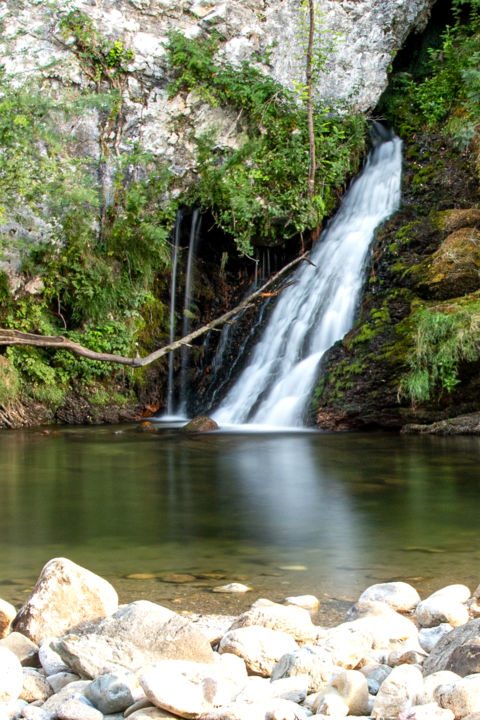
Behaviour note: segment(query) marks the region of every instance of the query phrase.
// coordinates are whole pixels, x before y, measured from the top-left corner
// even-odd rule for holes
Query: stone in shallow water
[[[231,583],[226,585],[214,587],[212,592],[223,593],[244,593],[252,590],[252,588],[245,585],[241,583]]]
[[[59,636],[76,626],[87,621],[107,616],[116,611],[118,607],[118,596],[113,587],[104,579],[64,558],[56,558],[49,561],[44,567],[30,596],[17,615],[12,625],[13,629],[24,634],[36,643],[47,637]]]
[[[168,573],[161,576],[160,578],[162,582],[170,583],[175,584],[181,584],[194,582],[197,578],[195,576],[190,574],[174,573]]]
[[[207,432],[214,431],[219,429],[218,425],[213,419],[206,416],[199,416],[194,418],[188,423],[180,428],[181,432],[189,433],[200,432]]]
[[[319,600],[316,596],[312,595],[303,595],[299,596],[291,596],[286,598],[285,601],[286,604],[300,607],[308,610],[317,608],[319,604]]]

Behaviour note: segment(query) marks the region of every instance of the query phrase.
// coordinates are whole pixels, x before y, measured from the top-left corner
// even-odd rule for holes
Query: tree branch
[[[144,367],[159,359],[169,353],[183,346],[188,345],[197,338],[227,322],[241,311],[253,305],[255,301],[265,296],[265,291],[283,275],[303,260],[307,260],[306,252],[286,265],[259,288],[232,309],[210,322],[180,339],[158,349],[144,357],[131,358],[113,354],[96,352],[85,347],[78,343],[63,336],[45,336],[8,329],[0,328],[0,345],[21,345],[41,347],[51,347],[61,350],[68,350],[80,356],[93,360],[120,364],[135,368]]]

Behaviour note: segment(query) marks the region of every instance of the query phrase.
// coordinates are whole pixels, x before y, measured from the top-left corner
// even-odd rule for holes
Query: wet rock
[[[419,642],[422,648],[428,653],[430,653],[437,643],[448,633],[453,629],[453,626],[448,623],[441,623],[440,625],[429,628],[422,628],[419,633]]]
[[[473,227],[480,227],[480,209],[476,208],[469,208],[467,209],[451,209],[437,212],[434,217],[436,224],[443,230],[448,233],[452,233],[462,228]]]
[[[423,667],[424,674],[427,675],[442,670],[450,670],[450,659],[455,649],[471,642],[480,637],[480,619],[475,619],[454,629],[439,640],[432,650]]]
[[[181,432],[189,433],[202,432],[209,432],[214,431],[219,429],[218,425],[213,419],[206,416],[199,416],[194,418],[180,429]]]
[[[194,624],[163,607],[147,601],[137,601],[121,608],[112,616],[89,626],[85,634],[69,634],[53,643],[54,647],[69,666],[81,676],[93,678],[108,673],[122,673],[127,669],[133,669],[151,664],[164,659],[180,659],[214,663],[214,655],[208,640]]]
[[[105,715],[122,712],[132,705],[134,701],[129,683],[127,678],[111,674],[108,674],[97,677],[85,690],[85,696],[91,703],[96,708]]]
[[[12,622],[16,615],[16,611],[15,607],[6,601],[0,598],[0,638],[5,638],[8,634],[10,630],[10,626]]]
[[[469,619],[468,611],[464,604],[470,597],[470,591],[466,586],[460,585],[452,585],[437,591],[424,600],[419,603],[415,612],[415,617],[418,623],[422,627],[433,627],[443,623],[448,623],[453,626],[457,626],[466,623]]]
[[[230,629],[233,630],[240,628],[252,626],[260,626],[289,634],[298,642],[307,642],[316,638],[317,631],[307,610],[294,606],[286,606],[263,600],[259,600],[246,612],[241,615],[235,620]]]
[[[480,675],[473,675],[473,676],[462,678],[455,683],[439,686],[434,692],[435,699],[442,708],[450,709],[454,714],[455,718],[462,718],[469,714],[480,711]]]
[[[36,701],[44,701],[54,693],[51,686],[43,675],[33,668],[23,668],[23,680],[22,689],[19,697],[29,703]]]
[[[404,582],[392,582],[388,583],[383,583],[375,584],[367,588],[359,597],[359,601],[376,601],[385,603],[396,611],[405,612],[413,610],[420,601],[420,597],[417,591],[410,585]]]
[[[190,574],[174,573],[169,573],[162,575],[160,579],[164,582],[168,583],[177,584],[182,584],[194,582],[197,578],[195,576]]]
[[[393,717],[417,704],[418,698],[423,693],[423,679],[421,671],[416,667],[409,665],[404,665],[395,667],[382,684],[375,699],[373,706],[372,713],[375,717]]]
[[[38,645],[33,642],[23,634],[16,632],[11,632],[8,636],[0,641],[0,647],[4,647],[12,651],[17,657],[22,665],[23,666],[36,666],[39,664],[38,653]]]
[[[306,674],[309,679],[308,692],[314,693],[322,690],[328,683],[334,671],[338,668],[334,665],[332,656],[325,649],[314,646],[305,646],[293,652],[283,655],[273,668],[271,675],[272,680]]]
[[[84,622],[109,615],[118,609],[118,596],[113,587],[104,579],[64,558],[55,558],[45,565],[30,596],[17,615],[12,625],[13,629],[24,634],[36,643],[49,636],[59,636],[76,626]]]
[[[227,652],[235,654],[244,659],[246,665],[249,672],[265,676],[270,676],[275,665],[282,656],[297,649],[298,645],[291,636],[286,633],[259,626],[250,626],[231,630],[222,638],[219,648],[220,653]]]

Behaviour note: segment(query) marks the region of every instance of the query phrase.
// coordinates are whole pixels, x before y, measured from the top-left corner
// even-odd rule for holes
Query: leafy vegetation
[[[415,346],[408,358],[409,372],[402,380],[399,393],[409,397],[414,404],[426,402],[433,399],[443,392],[451,392],[460,382],[460,367],[462,362],[477,362],[480,358],[480,301],[476,298],[473,302],[450,306],[446,309],[426,308],[418,310],[415,317],[417,330]]]
[[[317,162],[315,194],[310,199],[307,184],[309,169],[309,146],[306,108],[298,104],[295,93],[290,93],[248,62],[236,67],[215,60],[218,43],[214,36],[202,41],[191,41],[176,31],[171,34],[168,48],[170,64],[175,74],[170,86],[170,94],[195,91],[202,99],[214,106],[228,106],[235,109],[245,134],[243,145],[237,150],[225,151],[219,156],[213,132],[198,139],[199,180],[189,193],[189,200],[212,208],[218,225],[234,236],[240,251],[251,253],[251,238],[257,238],[278,243],[319,225],[323,217],[332,211],[337,200],[337,190],[357,168],[365,146],[366,120],[360,115],[334,113],[331,108],[317,107],[314,118]]]

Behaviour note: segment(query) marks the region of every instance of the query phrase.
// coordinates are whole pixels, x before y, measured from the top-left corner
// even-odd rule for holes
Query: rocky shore
[[[189,718],[199,720],[304,720],[308,717],[342,718],[347,716],[417,720],[480,720],[480,585],[473,593],[464,585],[448,585],[422,600],[414,587],[402,582],[375,584],[366,589],[347,613],[345,621],[333,628],[313,625],[310,613],[319,602],[314,596],[289,597],[283,605],[260,598],[239,617],[216,615],[183,616],[157,604],[142,600],[119,606],[116,591],[107,581],[61,557],[47,562],[29,598],[19,611],[0,599],[0,720],[121,720],[159,720],[163,718]]]

